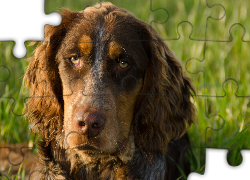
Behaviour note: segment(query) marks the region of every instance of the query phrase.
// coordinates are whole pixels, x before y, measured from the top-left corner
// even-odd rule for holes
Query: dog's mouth
[[[126,139],[122,139],[124,140],[119,140],[117,143],[117,147],[115,148],[106,149],[102,149],[93,145],[89,144],[90,143],[84,144],[82,144],[75,146],[76,149],[84,152],[99,152],[101,154],[106,154],[121,153],[125,148],[128,140]]]
[[[79,150],[86,151],[101,151],[99,149],[89,144],[82,144],[75,147]]]

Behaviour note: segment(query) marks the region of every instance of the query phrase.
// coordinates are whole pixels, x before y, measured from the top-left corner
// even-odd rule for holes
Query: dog
[[[30,177],[32,179],[141,179],[164,179],[173,180],[184,175],[179,171],[178,165],[187,176],[190,171],[190,164],[187,158],[190,147],[189,139],[186,130],[194,122],[195,108],[191,100],[195,90],[190,80],[184,72],[181,63],[159,34],[149,25],[138,19],[126,10],[117,7],[110,3],[101,3],[78,12],[72,12],[64,7],[60,13],[62,17],[62,23],[58,26],[45,25],[45,40],[37,45],[24,77],[24,81],[29,88],[30,97],[27,103],[27,116],[32,130],[38,133],[41,139],[38,151]]]

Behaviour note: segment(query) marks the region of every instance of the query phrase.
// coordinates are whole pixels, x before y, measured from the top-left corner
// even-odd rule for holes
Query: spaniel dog
[[[72,12],[66,8],[61,11],[62,23],[58,26],[45,26],[45,40],[37,45],[33,56],[30,61],[24,80],[30,90],[30,95],[27,105],[27,113],[31,129],[39,134],[41,141],[31,175],[31,179],[78,179],[97,180],[116,179],[125,180],[130,179],[155,180],[167,179],[172,180],[190,173],[190,164],[187,158],[190,144],[186,133],[187,129],[194,121],[195,108],[191,101],[194,88],[190,80],[184,73],[180,62],[161,37],[151,26],[143,22],[124,9],[118,8],[110,3],[102,3],[78,12]]]

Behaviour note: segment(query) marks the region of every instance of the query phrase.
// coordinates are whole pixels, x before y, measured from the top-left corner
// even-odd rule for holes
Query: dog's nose
[[[104,128],[105,122],[106,124],[106,119],[101,113],[97,112],[94,112],[86,111],[82,113],[81,118],[79,118],[79,114],[76,114],[75,117],[76,125],[78,129],[79,129],[81,134],[86,135],[89,137],[94,137],[98,135]]]

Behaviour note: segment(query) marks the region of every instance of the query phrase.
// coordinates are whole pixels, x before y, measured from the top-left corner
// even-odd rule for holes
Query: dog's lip
[[[85,144],[77,146],[77,149],[82,150],[95,151],[99,150],[93,146],[89,144]]]
[[[99,151],[104,153],[106,151],[101,151],[101,150],[97,148],[92,145],[88,144],[82,144],[75,147],[79,150],[88,151]],[[126,138],[122,140],[119,140],[118,146],[117,149],[120,153],[121,152],[125,149],[128,139]]]

